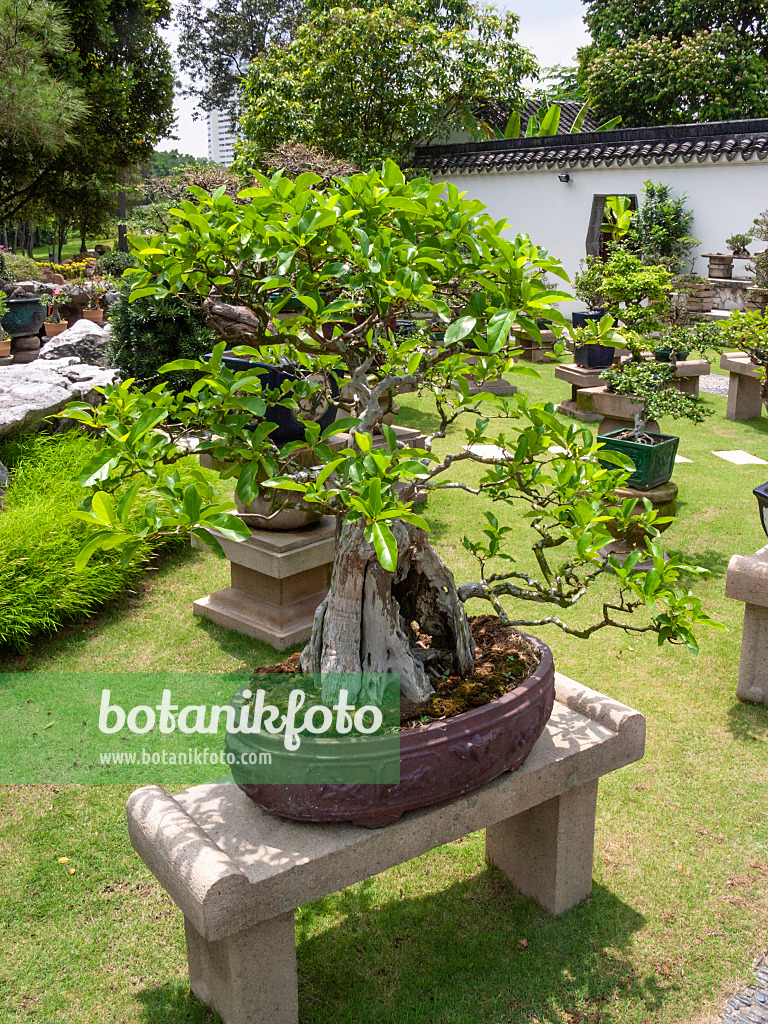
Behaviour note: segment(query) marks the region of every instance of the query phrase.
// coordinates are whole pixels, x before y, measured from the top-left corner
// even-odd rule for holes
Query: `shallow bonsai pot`
[[[582,328],[586,326],[587,322],[592,321],[599,322],[605,314],[604,312],[596,311],[582,311],[572,313],[572,324],[574,328]]]
[[[306,507],[295,507],[285,508],[273,515],[273,509],[274,499],[268,500],[259,495],[253,501],[245,506],[235,494],[235,503],[238,509],[240,519],[250,528],[277,531],[287,531],[301,529],[318,521],[322,518],[322,513]],[[277,493],[278,503],[287,497],[287,492],[281,491]]]
[[[268,371],[261,375],[262,388],[267,389],[279,389],[284,381],[295,380],[305,375],[305,371],[288,363],[284,365],[274,366],[234,355],[230,352],[224,352],[223,364],[234,372],[255,369],[263,369]],[[306,438],[304,428],[297,418],[297,412],[280,406],[268,407],[268,419],[276,423],[276,429],[269,435],[274,444],[281,445]],[[319,423],[322,431],[332,424],[336,418],[337,408],[331,403],[320,410],[297,410],[306,419]],[[330,377],[331,392],[334,397],[339,393],[335,379]],[[209,360],[212,354],[208,353],[205,358]]]
[[[555,690],[555,673],[551,651],[541,640],[528,637],[541,651],[541,660],[534,672],[513,690],[488,704],[448,719],[433,722],[423,727],[404,731],[400,735],[400,782],[395,785],[369,784],[256,784],[237,780],[238,767],[233,764],[233,776],[240,787],[259,807],[281,817],[308,822],[349,822],[369,828],[379,828],[398,820],[408,811],[446,801],[484,785],[501,775],[522,765],[545,727],[553,709]],[[238,759],[241,752],[239,735],[227,737],[227,749]]]
[[[653,446],[622,438],[620,435],[626,433],[626,429],[598,435],[597,439],[608,450],[619,452],[629,457],[635,465],[635,471],[629,478],[626,485],[641,490],[650,490],[668,482],[672,476],[680,437],[660,434],[654,435],[660,439]],[[603,463],[608,469],[615,468],[610,463]],[[655,432],[645,431],[650,434]]]
[[[753,492],[757,499],[761,522],[764,531],[768,537],[768,481],[754,489]]]
[[[605,369],[611,366],[614,360],[615,354],[615,348],[597,343],[587,345],[577,346],[574,351],[574,360],[577,365],[584,367]]]
[[[11,338],[37,335],[45,319],[45,313],[39,299],[34,297],[7,300],[8,309],[2,320],[2,326],[4,330]]]
[[[659,349],[654,351],[654,359],[658,362],[668,363],[672,362],[685,361],[690,354],[688,350]]]
[[[55,323],[49,322],[44,323],[45,332],[47,337],[54,337],[62,333],[68,326],[66,319]]]

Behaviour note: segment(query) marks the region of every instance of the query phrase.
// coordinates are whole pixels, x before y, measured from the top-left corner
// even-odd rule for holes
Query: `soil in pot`
[[[260,807],[278,815],[296,820],[320,822],[350,822],[368,827],[380,827],[399,819],[407,811],[447,800],[485,784],[522,764],[546,725],[554,702],[554,667],[550,650],[540,641],[501,624],[494,616],[482,616],[469,619],[476,646],[475,672],[464,680],[447,672],[435,682],[436,692],[423,704],[401,701],[400,782],[394,785],[368,784],[258,784],[240,779],[233,766],[235,781]],[[298,672],[299,654],[283,662],[258,670],[257,674]],[[239,759],[242,737],[229,735],[226,748]],[[259,748],[264,749],[263,736],[259,736]]]

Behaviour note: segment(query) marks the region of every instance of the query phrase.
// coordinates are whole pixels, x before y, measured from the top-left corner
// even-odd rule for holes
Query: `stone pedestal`
[[[41,344],[38,335],[14,337],[11,340],[11,354],[13,363],[28,363],[33,361],[38,358]]]
[[[745,610],[737,690],[737,697],[746,702],[768,704],[768,545],[751,556],[734,556],[730,561],[727,572],[725,593],[728,598],[745,603]]]
[[[747,354],[739,352],[722,353],[719,368],[729,371],[729,381],[726,418],[735,421],[739,421],[761,417],[763,408],[761,393],[762,382],[757,369]]]
[[[589,412],[597,415],[600,421],[597,433],[602,434],[634,426],[635,415],[642,413],[644,405],[634,400],[632,396],[620,395],[609,391],[607,385],[580,389],[577,396],[577,407],[580,412]],[[651,420],[647,424],[648,429],[653,432],[659,432],[658,422]]]
[[[571,385],[571,398],[564,401],[558,406],[558,411],[579,420],[589,422],[596,422],[602,419],[601,413],[578,408],[578,394],[581,389],[598,387],[602,385],[601,374],[606,370],[584,367],[574,364],[565,364],[555,367],[554,377]]]
[[[515,344],[521,348],[520,358],[534,363],[545,362],[551,362],[554,354],[554,347],[557,339],[553,331],[541,330],[541,343],[525,335],[516,340]]]
[[[314,612],[326,595],[335,551],[335,524],[332,518],[326,517],[320,522],[300,530],[288,531],[254,530],[247,541],[233,541],[213,531],[231,564],[231,586],[193,602],[194,613],[225,627],[253,637],[281,650],[307,640],[311,633]],[[193,538],[193,547],[205,549],[203,542]]]
[[[293,913],[299,907],[485,827],[487,857],[516,886],[553,914],[561,914],[591,895],[596,801],[599,777],[643,757],[646,723],[640,714],[557,673],[554,713],[523,766],[461,797],[412,812],[384,828],[370,830],[349,825],[316,825],[283,820],[260,809],[235,785],[217,784],[197,786],[172,796],[159,785],[134,791],[126,806],[131,845],[184,914],[191,988],[200,999],[217,1010],[226,1024],[298,1024],[298,985]],[[343,977],[344,964],[329,965]]]
[[[635,499],[636,503],[632,511],[636,515],[644,511],[643,499],[648,499],[656,512],[663,516],[674,516],[676,512],[676,499],[678,495],[678,485],[671,481],[649,490],[642,490],[631,487],[618,488],[615,493],[618,499],[622,502],[629,498]],[[626,557],[635,550],[646,551],[645,542],[648,535],[644,529],[638,526],[625,535],[617,538],[601,549],[601,555],[606,556],[615,555],[622,565]],[[658,527],[662,533],[672,524],[663,524]],[[637,567],[642,569],[646,566],[646,562],[640,562]],[[647,560],[648,567],[652,565],[652,559]]]

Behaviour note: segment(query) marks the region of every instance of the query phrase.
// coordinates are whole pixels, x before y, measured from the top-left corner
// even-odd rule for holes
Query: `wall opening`
[[[637,195],[624,195],[614,193],[610,194],[598,195],[593,196],[592,207],[586,241],[586,255],[595,256],[605,260],[608,256],[607,242],[609,241],[608,235],[604,232],[603,227],[606,221],[606,201],[615,194],[630,201],[629,209],[634,210],[638,209]]]

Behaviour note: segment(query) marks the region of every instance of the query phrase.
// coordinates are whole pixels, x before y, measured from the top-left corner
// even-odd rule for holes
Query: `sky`
[[[581,0],[497,0],[497,6],[515,11],[520,17],[519,41],[533,51],[541,65],[567,64],[573,58],[577,49],[588,41],[583,19],[584,8]],[[195,107],[193,101],[177,96],[176,105],[177,120],[176,139],[165,139],[158,144],[158,150],[177,150],[198,157],[207,156],[207,130],[205,119],[193,120]],[[175,30],[171,29],[165,34],[173,50],[177,38]]]

